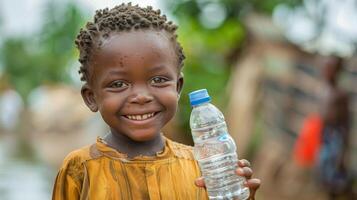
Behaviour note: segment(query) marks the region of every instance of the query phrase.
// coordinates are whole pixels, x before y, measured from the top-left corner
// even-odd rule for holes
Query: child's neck
[[[161,134],[158,134],[157,137],[153,138],[152,140],[141,142],[135,141],[124,135],[119,133],[117,133],[113,130],[111,130],[110,133],[105,136],[104,139],[107,143],[107,144],[121,153],[126,154],[129,158],[133,158],[137,156],[143,155],[144,156],[155,156],[157,152],[159,152],[163,151],[164,147],[164,140]]]

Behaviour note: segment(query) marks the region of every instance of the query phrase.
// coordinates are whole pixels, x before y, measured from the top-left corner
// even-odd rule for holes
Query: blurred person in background
[[[338,77],[342,69],[343,63],[343,58],[331,56],[325,59],[322,68],[323,86],[320,97],[322,128],[320,139],[320,147],[319,154],[317,158],[317,167],[318,179],[329,195],[329,199],[335,199],[339,196],[351,193],[351,187],[352,183],[348,168],[348,155],[350,118],[349,111],[349,100],[347,92],[342,89],[338,86]]]
[[[348,93],[338,86],[338,78],[342,69],[343,59],[339,57],[331,56],[323,59],[321,70],[322,86],[319,91],[318,98],[319,112],[308,115],[305,119],[301,130],[295,144],[294,153],[294,158],[300,166],[310,168],[316,168],[317,179],[319,183],[328,195],[330,199],[335,199],[340,196],[352,196],[352,178],[348,169],[348,154],[350,122]]]

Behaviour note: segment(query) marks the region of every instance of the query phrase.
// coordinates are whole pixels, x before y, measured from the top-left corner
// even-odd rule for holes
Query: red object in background
[[[322,128],[323,128],[323,124],[322,120],[320,116],[316,114],[314,114],[309,116],[304,120],[302,128],[300,133],[295,143],[293,155],[296,162],[300,165],[306,167],[310,167],[314,165],[320,148]]]

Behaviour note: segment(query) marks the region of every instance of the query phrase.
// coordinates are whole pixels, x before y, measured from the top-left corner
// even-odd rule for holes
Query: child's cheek
[[[121,103],[121,99],[119,99],[114,96],[110,97],[103,98],[99,106],[100,111],[107,113],[113,113],[117,112],[119,107],[120,107]]]

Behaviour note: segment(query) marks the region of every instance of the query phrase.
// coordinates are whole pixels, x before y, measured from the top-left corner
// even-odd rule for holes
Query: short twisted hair
[[[160,15],[160,10],[155,10],[150,6],[142,8],[137,5],[133,7],[131,3],[125,4],[124,3],[111,9],[105,8],[106,9],[97,10],[94,17],[94,22],[87,22],[86,26],[80,30],[75,41],[76,46],[79,50],[79,61],[81,64],[79,71],[82,81],[88,81],[88,64],[92,49],[100,47],[102,43],[102,40],[108,37],[110,33],[132,30],[143,30],[152,28],[156,30],[164,30],[171,34],[171,39],[174,43],[176,53],[178,57],[178,66],[181,70],[185,57],[181,45],[177,40],[177,36],[176,32],[177,26],[170,21],[167,21],[166,15]]]

